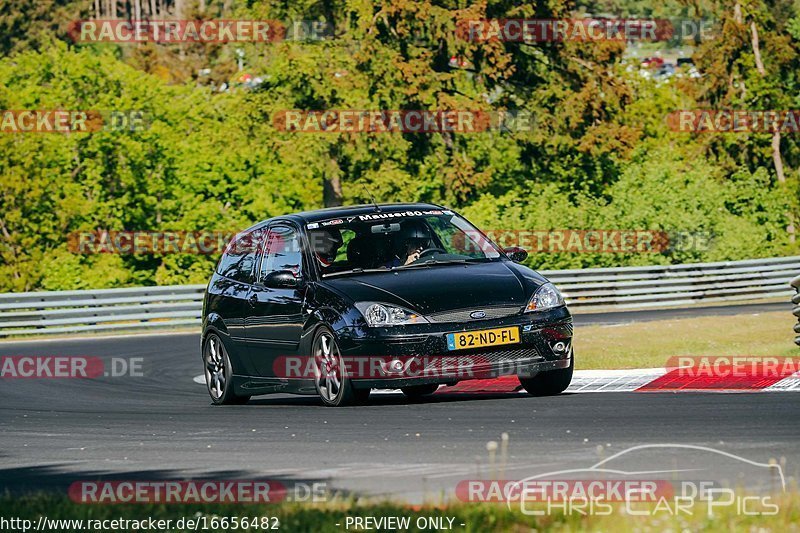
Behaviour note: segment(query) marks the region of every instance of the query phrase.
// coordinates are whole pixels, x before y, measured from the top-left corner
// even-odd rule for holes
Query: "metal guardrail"
[[[200,321],[205,284],[204,285],[142,287],[99,290],[53,291],[0,294],[0,337],[31,334],[55,334],[139,328],[151,328],[198,325]]]
[[[606,268],[571,270],[539,271],[559,287],[571,308],[587,308],[612,307],[618,309],[635,309],[648,307],[683,306],[717,302],[730,302],[785,297],[791,293],[787,286],[790,279],[800,271],[800,256],[750,260],[658,266]]]
[[[715,302],[730,302],[785,297],[791,294],[788,283],[800,270],[800,256],[779,258],[679,265],[540,271],[562,290],[571,308],[587,310],[606,308],[617,309],[634,309],[650,307],[687,306]],[[0,294],[0,337],[33,334],[57,334],[199,325],[205,285],[187,285],[96,290],[36,292]],[[792,302],[799,303],[797,294]]]
[[[798,317],[798,323],[794,327],[794,332],[799,335],[795,338],[795,343],[800,347],[800,275],[799,275],[790,281],[790,285],[796,289],[796,294],[793,294],[792,301],[795,305],[793,312],[794,316]]]

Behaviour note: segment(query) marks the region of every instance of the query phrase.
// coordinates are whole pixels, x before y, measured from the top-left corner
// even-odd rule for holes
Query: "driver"
[[[433,247],[433,241],[431,231],[427,224],[422,221],[416,220],[410,220],[405,223],[398,236],[398,241],[399,245],[393,258],[388,261],[385,266],[390,267],[395,267],[403,265],[408,265],[418,260],[422,251]]]
[[[328,267],[335,261],[339,248],[343,245],[343,240],[340,231],[336,229],[326,229],[312,230],[309,234],[312,249],[320,265],[324,268]]]

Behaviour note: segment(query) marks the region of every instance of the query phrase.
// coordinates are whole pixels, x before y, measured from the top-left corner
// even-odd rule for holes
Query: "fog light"
[[[551,346],[552,350],[557,353],[564,353],[567,349],[567,344],[563,342],[559,341]]]

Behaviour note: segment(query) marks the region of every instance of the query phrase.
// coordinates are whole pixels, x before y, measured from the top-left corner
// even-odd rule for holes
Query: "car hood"
[[[486,307],[496,305],[525,305],[532,294],[546,280],[530,269],[507,261],[487,262],[413,268],[388,272],[367,273],[323,280],[323,284],[353,301],[375,301],[399,305],[424,314],[434,313],[457,309]]]

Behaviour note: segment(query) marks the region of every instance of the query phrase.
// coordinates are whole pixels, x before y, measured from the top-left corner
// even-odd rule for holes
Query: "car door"
[[[217,275],[213,277],[208,289],[209,299],[209,309],[220,316],[230,339],[229,354],[234,360],[234,367],[245,373],[253,373],[254,369],[247,354],[245,323],[248,296],[255,277],[258,253],[262,246],[266,228],[260,227],[241,233],[231,240],[216,267]]]
[[[255,282],[251,287],[247,299],[245,329],[249,355],[260,376],[276,376],[274,365],[278,358],[297,355],[304,318],[302,313],[305,293],[305,286],[303,282],[304,267],[302,241],[298,229],[286,223],[276,223],[269,227]],[[274,282],[274,278],[282,276],[279,283]],[[291,282],[290,277],[294,279],[294,287]]]

